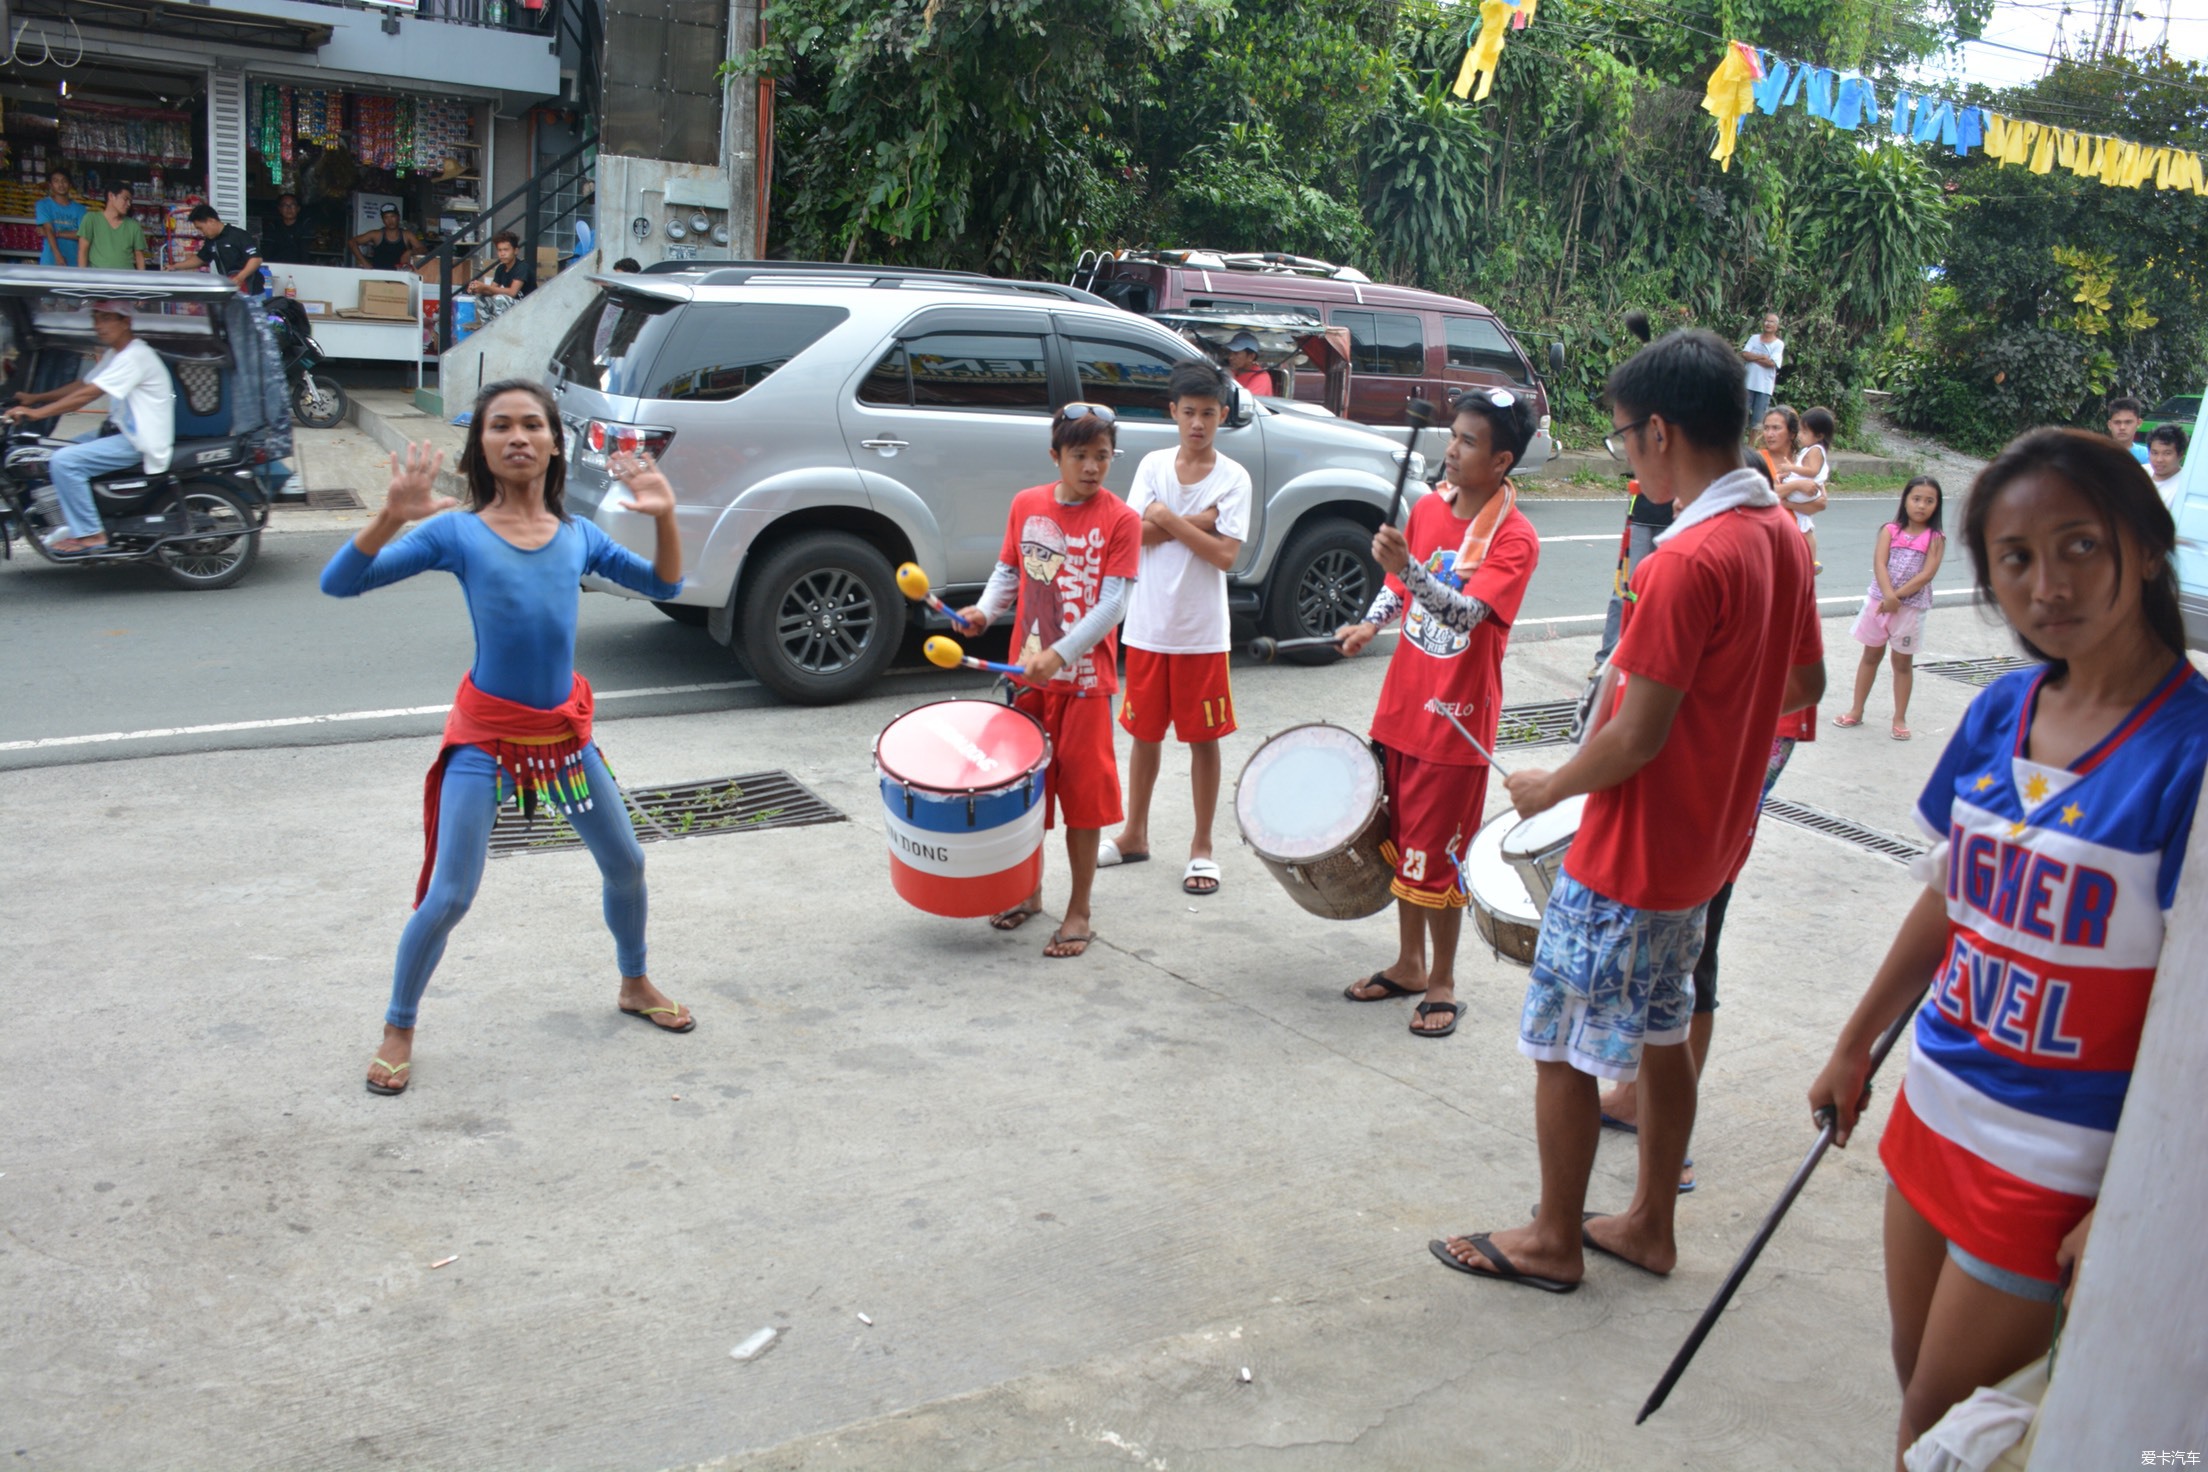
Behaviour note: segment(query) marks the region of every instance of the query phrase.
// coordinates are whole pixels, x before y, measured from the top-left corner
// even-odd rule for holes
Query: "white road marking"
[[[0,742],[0,751],[32,750],[213,734],[218,734],[445,714],[450,710],[450,703],[434,705],[346,712],[199,725]],[[728,681],[596,692],[595,698],[600,701],[712,692],[753,687],[756,680]]]
[[[1622,538],[1622,533],[1599,533],[1597,534],[1581,534],[1554,536],[1544,536],[1540,538],[1542,545],[1569,542],[1599,542],[1618,543]]]

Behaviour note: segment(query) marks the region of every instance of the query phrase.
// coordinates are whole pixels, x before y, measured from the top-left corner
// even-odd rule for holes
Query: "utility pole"
[[[756,258],[763,253],[762,182],[765,152],[760,126],[759,88],[753,79],[737,75],[723,86],[723,165],[729,186],[728,251],[740,258]],[[757,47],[761,21],[759,0],[730,0],[728,15],[728,57],[732,62],[749,57]]]

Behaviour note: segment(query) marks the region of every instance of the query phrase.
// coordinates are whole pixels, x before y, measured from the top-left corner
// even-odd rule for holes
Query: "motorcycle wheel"
[[[159,564],[174,585],[190,590],[207,591],[229,587],[243,578],[257,558],[260,534],[252,511],[242,497],[225,487],[205,481],[186,484],[176,497],[196,534],[191,540],[168,543],[155,554]]]
[[[308,373],[302,375],[293,392],[293,411],[295,422],[304,427],[319,429],[335,428],[345,422],[349,412],[349,398],[343,386],[326,374]]]

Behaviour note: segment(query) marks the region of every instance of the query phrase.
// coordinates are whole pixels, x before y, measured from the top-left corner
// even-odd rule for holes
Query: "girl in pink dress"
[[[1922,474],[1907,482],[1896,517],[1881,529],[1873,561],[1874,580],[1851,634],[1865,648],[1856,675],[1850,710],[1834,718],[1834,725],[1843,729],[1860,726],[1883,653],[1890,650],[1894,674],[1895,705],[1891,733],[1894,740],[1911,739],[1905,716],[1913,685],[1913,660],[1922,642],[1925,615],[1932,605],[1931,584],[1940,567],[1946,547],[1942,524],[1943,493],[1937,479]]]

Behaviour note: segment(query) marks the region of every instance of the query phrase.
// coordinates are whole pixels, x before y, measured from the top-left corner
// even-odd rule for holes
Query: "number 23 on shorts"
[[[1422,849],[1406,849],[1402,852],[1399,868],[1400,876],[1409,882],[1420,882],[1425,879],[1427,867],[1427,853]]]

